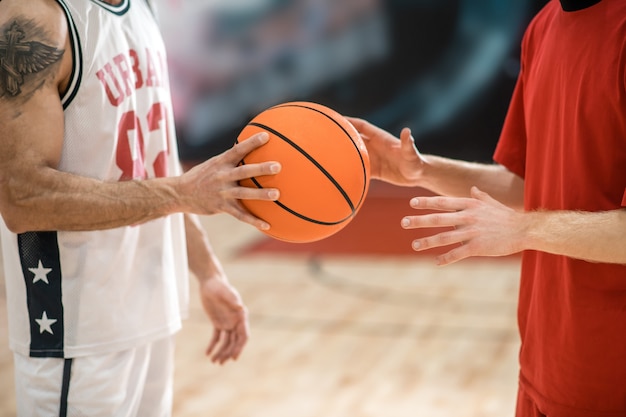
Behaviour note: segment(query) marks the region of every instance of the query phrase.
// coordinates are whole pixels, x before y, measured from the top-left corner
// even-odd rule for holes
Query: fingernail
[[[419,205],[419,198],[414,198],[410,200],[410,204],[413,208],[414,207]]]
[[[272,173],[276,173],[280,172],[281,168],[281,165],[278,163],[274,163],[270,166],[270,170]]]
[[[277,200],[279,198],[280,194],[278,190],[272,190],[268,191],[268,197],[273,200]]]
[[[270,225],[268,223],[264,223],[260,225],[261,230],[262,230],[266,231],[270,229]]]
[[[266,132],[261,132],[257,135],[263,140],[265,140],[269,139],[269,134]]]
[[[413,251],[414,250],[419,250],[421,246],[421,245],[419,241],[414,241],[412,244]]]
[[[410,220],[407,218],[403,218],[401,222],[401,226],[405,228],[410,226]]]

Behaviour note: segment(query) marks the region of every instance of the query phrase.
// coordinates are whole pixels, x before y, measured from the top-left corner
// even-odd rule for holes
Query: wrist
[[[437,178],[436,172],[437,168],[436,168],[438,157],[430,155],[424,155],[415,165],[411,178],[406,178],[412,187],[420,187],[429,189],[433,189],[436,185],[435,179]]]
[[[209,282],[213,282],[217,281],[228,282],[226,274],[221,265],[218,259],[213,255],[209,255],[206,261],[204,261],[199,264],[197,262],[192,265],[191,271],[196,278],[200,284]]]
[[[520,230],[520,244],[521,246],[520,250],[542,250],[543,244],[543,236],[542,231],[545,218],[545,213],[538,211],[533,211],[531,212],[525,212],[521,213],[519,222]]]

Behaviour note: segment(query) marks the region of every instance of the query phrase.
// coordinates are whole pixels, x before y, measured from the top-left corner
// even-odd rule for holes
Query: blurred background
[[[519,43],[525,27],[545,1],[531,0],[504,1],[500,0],[160,0],[161,20],[169,51],[169,59],[182,159],[189,161],[203,160],[231,146],[240,129],[258,112],[277,103],[295,100],[316,101],[347,115],[363,117],[398,135],[403,126],[411,127],[422,152],[483,161],[490,161],[519,69]]]

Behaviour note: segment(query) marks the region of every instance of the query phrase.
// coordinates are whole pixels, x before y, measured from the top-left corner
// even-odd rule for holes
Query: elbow
[[[0,173],[0,214],[7,229],[12,232],[18,234],[33,231],[41,230],[46,221],[46,216],[42,212],[42,208],[46,206],[41,197],[45,194],[46,187],[43,185],[35,186],[40,183],[43,184],[40,178],[33,177],[37,173],[32,170],[26,175],[22,173],[7,169]]]
[[[21,199],[17,197],[15,192],[4,184],[0,189],[0,214],[7,229],[12,232],[17,234],[26,232],[33,228],[29,221],[30,215],[30,210],[22,204],[20,204]]]
[[[0,213],[7,229],[13,233],[18,234],[23,233],[29,231],[28,227],[27,222],[24,221],[23,217],[16,208],[7,208],[3,201],[0,209]]]

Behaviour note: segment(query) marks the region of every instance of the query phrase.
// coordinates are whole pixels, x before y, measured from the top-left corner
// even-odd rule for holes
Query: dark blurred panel
[[[421,151],[473,160],[490,161],[519,68],[519,43],[525,27],[545,1],[454,0],[250,0],[235,2],[226,0],[186,1],[162,0],[164,33],[168,44],[173,97],[175,101],[181,158],[190,161],[203,160],[230,147],[246,122],[263,109],[281,102],[295,100],[316,101],[345,114],[363,117],[396,134],[405,126],[411,126]]]

